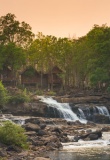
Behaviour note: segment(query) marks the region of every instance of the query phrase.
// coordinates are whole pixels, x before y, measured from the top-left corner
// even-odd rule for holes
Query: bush
[[[110,84],[107,89],[107,92],[110,93]]]
[[[0,84],[0,105],[3,105],[7,103],[8,101],[8,96],[7,91],[3,85],[1,81]]]
[[[29,102],[30,101],[30,97],[27,93],[26,88],[23,92],[17,93],[15,94],[17,95],[10,96],[9,102],[15,104],[24,103],[25,102]]]
[[[36,93],[38,95],[43,95],[43,91],[41,90],[37,90]]]
[[[5,121],[3,126],[0,126],[0,140],[3,144],[10,145],[15,145],[20,147],[26,149],[28,148],[27,137],[24,133],[25,131],[22,127],[13,123],[9,121]]]
[[[47,95],[51,96],[55,96],[56,94],[57,93],[53,91],[49,91],[48,90]]]

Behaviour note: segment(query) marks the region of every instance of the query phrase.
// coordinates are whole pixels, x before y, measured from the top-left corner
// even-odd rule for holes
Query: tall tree
[[[110,83],[110,51],[110,27],[109,27],[105,25],[100,26],[98,25],[94,25],[93,29],[87,34],[88,44],[89,47],[91,51],[91,54],[89,56],[88,66],[90,79],[92,84],[99,86],[102,84],[100,83]]]
[[[15,45],[14,43],[7,43],[9,44],[0,47],[1,48],[0,53],[0,67],[1,71],[4,67],[10,67],[11,71],[12,69],[13,74],[13,78],[16,79],[16,76],[18,71],[24,63],[25,65],[26,63],[26,53],[24,49]]]
[[[0,44],[6,44],[11,43],[11,42],[16,44],[17,45],[22,47],[25,48],[31,43],[34,37],[34,34],[32,33],[30,25],[24,22],[21,22],[21,23],[14,18],[16,18],[14,14],[9,13],[4,16],[1,16],[0,19]]]

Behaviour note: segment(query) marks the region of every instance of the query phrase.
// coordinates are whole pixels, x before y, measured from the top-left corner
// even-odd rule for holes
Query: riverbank
[[[21,127],[25,128],[26,132],[25,134],[28,136],[28,141],[30,144],[29,150],[25,151],[15,146],[6,146],[2,144],[0,145],[1,149],[0,151],[0,155],[3,159],[3,157],[8,160],[16,160],[20,159],[27,160],[33,160],[31,159],[38,160],[35,158],[40,157],[49,158],[49,152],[60,151],[64,151],[64,146],[68,145],[70,147],[69,143],[79,144],[80,139],[84,138],[83,139],[84,142],[87,143],[94,139],[94,143],[95,142],[97,143],[95,140],[100,138],[102,140],[104,133],[110,131],[110,126],[108,125],[101,125],[93,123],[88,122],[87,124],[83,124],[78,121],[76,122],[72,122],[70,123],[63,119],[57,119],[37,117],[29,117],[25,119],[25,124]]]
[[[40,97],[36,95],[31,96],[32,100],[30,103],[10,104],[6,105],[2,108],[2,111],[3,115],[7,113],[8,119],[15,121],[13,122],[19,122],[20,119],[22,123],[22,127],[25,128],[26,132],[25,134],[28,136],[28,141],[30,145],[29,150],[25,151],[15,146],[6,146],[2,144],[0,144],[1,147],[0,154],[1,157],[8,160],[22,160],[20,159],[27,160],[32,160],[32,159],[36,160],[40,160],[41,159],[36,159],[36,157],[43,157],[49,159],[49,152],[53,152],[55,151],[59,152],[64,150],[64,144],[74,143],[78,145],[80,140],[82,139],[86,143],[90,141],[94,141],[94,142],[99,139],[102,139],[104,133],[110,131],[110,126],[108,125],[103,124],[103,125],[95,123],[91,121],[85,121],[88,123],[81,123],[80,118],[74,119],[74,117],[70,117],[73,118],[70,122],[60,117],[60,118],[50,118],[50,116],[47,117],[47,112],[49,112],[48,108],[49,110],[48,104],[43,101],[41,101],[41,97]],[[80,102],[84,109],[87,107],[87,109],[89,109],[88,105],[91,104],[106,104],[109,110],[109,107],[110,99],[109,95],[104,96],[100,95],[83,96],[76,97],[74,94],[73,97],[69,95],[64,95],[66,96],[54,96],[54,100],[55,99],[59,100],[57,101],[59,107],[59,102],[66,102],[68,103],[76,109]],[[50,107],[52,108],[52,112],[49,114],[53,117],[52,113],[54,111],[51,103]],[[102,115],[98,118],[104,122],[105,122]],[[105,117],[109,118],[109,115],[105,115]],[[13,116],[9,117],[10,112]],[[65,114],[68,113],[68,110],[66,110]],[[68,108],[67,104],[64,108]],[[20,116],[16,119],[16,116]],[[85,103],[87,105],[85,108]],[[45,159],[41,158],[43,159],[41,160],[47,160]],[[69,114],[70,114],[70,110],[69,109]],[[55,100],[54,103],[56,104]],[[56,108],[58,108],[57,105]],[[29,117],[24,117],[27,116]]]

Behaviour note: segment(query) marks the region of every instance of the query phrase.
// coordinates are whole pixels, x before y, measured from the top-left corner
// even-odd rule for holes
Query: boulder
[[[102,137],[102,131],[100,130],[96,130],[96,131],[88,133],[87,133],[80,135],[79,134],[79,139],[86,139],[95,140]]]
[[[7,152],[5,150],[1,150],[0,148],[0,157],[7,157]]]
[[[89,138],[91,140],[97,140],[99,138],[98,134],[89,134],[87,138]]]
[[[54,136],[42,137],[42,141],[44,142],[44,145],[47,145],[48,142],[57,142],[58,140],[57,136],[53,135]]]
[[[73,142],[79,142],[77,141],[81,138],[80,137],[76,135],[77,136],[75,136],[70,140]]]
[[[40,129],[40,127],[36,124],[30,123],[28,123],[23,126],[26,130],[27,131],[34,131],[38,132]]]
[[[14,145],[11,145],[7,147],[6,151],[14,151],[19,153],[23,150],[21,148]]]
[[[40,124],[40,120],[37,118],[29,118],[25,120],[25,123],[29,123],[29,122],[34,124],[38,124],[39,125]]]
[[[34,131],[29,131],[25,133],[25,135],[30,136],[36,136],[36,132]]]
[[[52,160],[50,158],[38,157],[33,160]]]
[[[110,119],[109,116],[107,116],[99,114],[95,114],[94,116],[93,114],[93,119],[95,123],[104,124],[109,124],[110,123]]]
[[[46,124],[41,124],[40,127],[41,129],[45,129],[46,128]]]
[[[56,127],[55,126],[53,130],[52,131],[52,132],[56,132],[60,134],[62,131],[60,128]]]
[[[38,136],[43,136],[47,134],[44,130],[38,130],[37,135]]]

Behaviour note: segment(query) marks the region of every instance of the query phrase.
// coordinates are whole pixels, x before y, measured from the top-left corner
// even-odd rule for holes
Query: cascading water
[[[107,107],[103,106],[97,106],[99,105],[95,106],[92,106],[92,107],[88,105],[89,106],[80,106],[78,109],[78,117],[81,117],[79,118],[83,117],[83,119],[87,119],[86,120],[95,122],[96,123],[105,123],[109,124],[110,122],[110,115],[108,110]],[[85,118],[84,117],[85,115]]]
[[[78,118],[78,117],[71,109],[71,108],[68,103],[60,103],[53,99],[54,98],[48,97],[50,98],[40,97],[42,102],[46,103],[48,106],[49,107],[53,107],[53,109],[57,109],[57,110],[59,113],[59,117],[62,118],[63,118],[69,121],[74,121],[78,120],[82,123],[86,123],[87,121],[85,119],[81,118],[82,119]]]
[[[106,107],[104,106],[98,107],[100,106],[96,106],[96,107],[98,110],[99,114],[105,115],[106,116],[110,116],[110,115]]]
[[[80,119],[86,119],[85,115],[82,109],[78,108]]]

